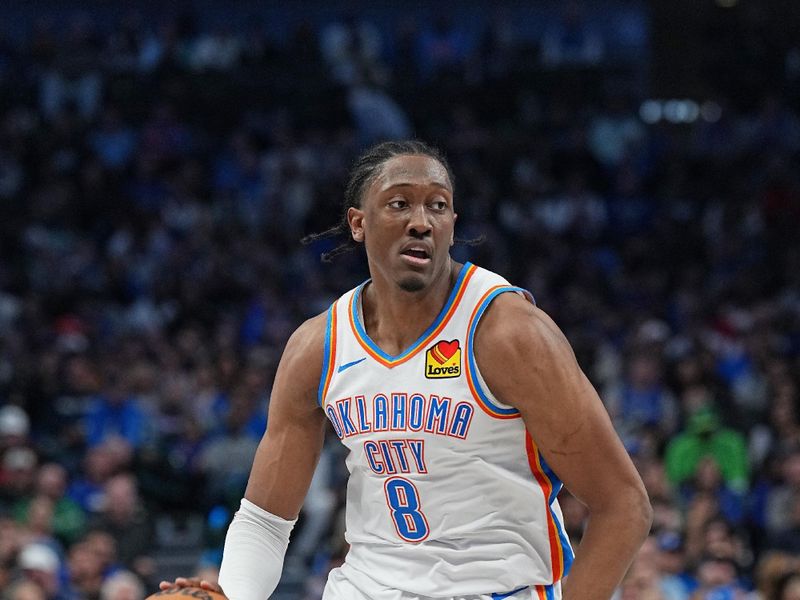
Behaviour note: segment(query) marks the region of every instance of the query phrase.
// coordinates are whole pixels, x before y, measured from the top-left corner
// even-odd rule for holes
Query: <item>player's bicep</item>
[[[275,376],[270,403],[267,430],[258,447],[245,496],[251,501],[272,513],[288,519],[296,517],[300,510],[318,461],[325,435],[325,416],[316,403],[316,394],[321,374],[324,336],[324,321],[318,317],[302,325],[288,342]]]
[[[484,345],[477,346],[476,355],[480,369],[488,385],[501,401],[518,409],[535,443],[549,465],[572,493],[592,508],[601,508],[605,503],[614,502],[622,490],[640,491],[641,481],[613,427],[606,411],[595,390],[580,368],[566,339],[552,320],[543,312],[516,299],[507,299],[489,317],[485,327]]]

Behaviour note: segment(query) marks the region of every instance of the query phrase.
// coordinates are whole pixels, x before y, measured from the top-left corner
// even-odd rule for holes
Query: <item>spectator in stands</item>
[[[706,556],[701,561],[696,570],[696,574],[698,586],[692,594],[691,598],[698,600],[715,600],[719,598],[734,600],[744,599],[746,591],[739,581],[737,567],[732,560],[718,557]]]
[[[95,515],[101,512],[106,504],[105,497],[105,485],[112,476],[126,466],[126,457],[123,453],[129,448],[125,446],[118,450],[114,449],[114,442],[108,442],[102,445],[87,449],[83,462],[81,473],[73,479],[69,487],[68,496],[73,500],[89,515]]]
[[[104,579],[104,566],[102,556],[93,551],[92,547],[85,541],[80,541],[69,548],[66,561],[66,582],[62,587],[67,598],[98,598]]]
[[[770,536],[777,536],[789,530],[796,525],[795,517],[798,510],[798,498],[800,498],[800,447],[794,449],[782,457],[781,464],[782,483],[772,488],[766,502],[766,526]]]
[[[99,40],[94,29],[94,24],[87,13],[74,16],[67,25],[66,38],[53,44],[53,53],[47,65],[40,84],[40,106],[43,114],[53,120],[68,103],[74,103],[82,118],[88,120],[93,117],[100,103],[103,87],[103,78],[101,74],[99,61],[100,53]]]
[[[19,554],[17,562],[18,567],[25,579],[34,583],[39,586],[47,600],[65,600],[69,597],[62,593],[59,577],[61,565],[60,559],[55,550],[45,544],[34,542],[23,547]]]
[[[785,583],[800,571],[800,557],[780,552],[769,552],[763,556],[756,569],[757,592],[760,598],[768,600],[782,600],[780,594]]]
[[[660,572],[661,589],[665,600],[684,600],[689,598],[689,594],[693,584],[691,577],[687,570],[686,558],[684,553],[683,542],[679,534],[674,531],[664,531],[657,536],[658,554],[656,561]]]
[[[662,573],[660,572],[658,558],[658,547],[655,538],[651,537],[646,540],[624,578],[622,583],[614,596],[614,600],[688,600],[688,595],[673,594],[671,590],[665,589]]]
[[[42,495],[38,495],[33,497],[29,504],[28,509],[19,522],[23,527],[23,539],[27,541],[34,542],[50,546],[57,551],[61,551],[61,546],[56,538],[53,530],[54,504],[52,500],[47,497]]]
[[[108,532],[101,529],[90,529],[80,541],[85,544],[99,560],[104,578],[120,570],[121,566],[119,563],[117,555],[117,543],[113,536]]]
[[[48,600],[45,592],[40,585],[33,581],[26,579],[21,579],[4,588],[6,590],[2,596],[3,600]]]
[[[116,548],[116,558],[120,564],[140,575],[147,577],[152,575],[152,562],[149,558],[149,550],[152,544],[153,534],[153,524],[139,496],[135,477],[127,472],[112,476],[105,485],[105,505],[103,511],[90,523],[91,527],[107,533],[114,540]]]
[[[789,500],[789,513],[785,522],[768,536],[767,543],[773,549],[791,554],[800,558],[800,492],[794,491]]]
[[[798,410],[798,393],[797,386],[790,378],[777,383],[771,399],[767,417],[767,422],[758,424],[751,429],[749,441],[750,453],[753,458],[754,466],[761,466],[770,457],[784,455],[793,448],[800,447],[800,414]]]
[[[778,586],[775,598],[777,600],[800,600],[800,573],[796,572],[785,576]]]
[[[100,600],[143,600],[147,594],[144,586],[139,578],[131,572],[125,571],[118,571],[106,579],[103,583],[100,590]]]
[[[742,491],[746,489],[748,484],[748,463],[746,445],[742,434],[722,426],[715,410],[708,408],[704,408],[689,416],[687,429],[670,441],[666,451],[665,462],[669,479],[677,485],[693,477],[701,460],[706,456],[712,457],[719,466],[723,479],[733,490]]]
[[[225,417],[223,431],[208,443],[203,450],[200,461],[208,482],[207,496],[213,501],[234,507],[238,500],[235,496],[246,482],[249,472],[249,468],[255,453],[259,440],[248,427],[248,423],[252,420],[255,412],[261,408],[254,405],[251,398],[241,388],[231,396],[229,409]]]
[[[23,446],[27,444],[30,431],[30,423],[28,415],[23,409],[18,406],[12,405],[7,405],[0,408],[0,455],[9,448],[16,446]]]
[[[34,451],[26,447],[17,446],[7,449],[2,455],[2,462],[0,466],[0,508],[10,509],[16,503],[29,495],[33,492],[38,459]]]
[[[700,459],[693,477],[683,482],[680,487],[680,494],[683,506],[688,506],[691,502],[692,498],[698,494],[707,495],[713,498],[722,516],[731,524],[738,525],[743,522],[745,510],[745,494],[730,487],[722,478],[720,467],[714,458],[707,455]]]
[[[2,512],[0,512],[0,589],[5,589],[8,584],[11,580],[14,574],[14,569],[17,555],[22,544],[20,528],[16,521]]]
[[[39,468],[36,478],[36,487],[33,496],[23,499],[15,505],[14,510],[17,520],[21,522],[30,522],[32,505],[37,498],[48,499],[52,504],[52,532],[60,541],[66,545],[73,543],[82,535],[86,520],[86,515],[79,505],[73,500],[66,496],[68,484],[68,475],[66,469],[56,463],[46,463]]]
[[[127,376],[122,373],[115,373],[110,376],[102,393],[96,397],[86,417],[87,442],[92,448],[115,438],[121,439],[132,448],[139,448],[144,441],[146,433],[146,416],[139,404],[139,399],[130,393]]]
[[[675,399],[662,380],[662,368],[658,356],[637,353],[629,359],[626,374],[619,387],[606,390],[603,396],[608,410],[617,430],[624,441],[629,441],[640,434],[645,426],[657,426],[658,430],[664,434],[671,434],[676,429],[678,413]]]

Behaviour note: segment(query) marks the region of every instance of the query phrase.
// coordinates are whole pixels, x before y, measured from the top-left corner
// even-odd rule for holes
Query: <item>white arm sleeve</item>
[[[280,579],[284,557],[289,541],[290,533],[297,520],[286,520],[263,509],[244,498],[227,531],[219,577],[219,583],[229,600],[266,600],[275,589]]]

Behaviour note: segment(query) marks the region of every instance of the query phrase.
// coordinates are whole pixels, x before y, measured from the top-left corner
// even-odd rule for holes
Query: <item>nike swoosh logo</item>
[[[490,595],[493,600],[499,600],[508,598],[526,589],[529,586],[526,586],[510,592],[504,593],[494,593]]]
[[[360,363],[364,361],[368,357],[364,357],[362,358],[342,365],[338,368],[337,372],[340,373],[347,369]]]

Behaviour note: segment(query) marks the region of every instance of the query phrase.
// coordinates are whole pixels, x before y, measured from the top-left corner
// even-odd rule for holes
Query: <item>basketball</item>
[[[145,600],[189,600],[193,599],[198,600],[227,600],[226,596],[220,593],[196,587],[176,587],[156,592],[148,596]]]

